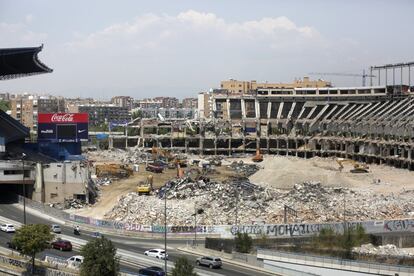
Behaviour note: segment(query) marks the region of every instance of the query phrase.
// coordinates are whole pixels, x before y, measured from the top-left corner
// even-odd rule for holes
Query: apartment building
[[[78,106],[78,112],[83,113],[89,113],[89,124],[97,126],[107,123],[116,123],[129,121],[131,119],[131,115],[129,113],[128,108],[124,107],[117,106],[112,104],[90,104],[86,105],[82,105]]]
[[[198,99],[196,98],[184,98],[182,102],[182,108],[197,109],[198,101]]]
[[[39,113],[48,113],[65,112],[65,102],[64,98],[51,96],[22,95],[17,97],[10,100],[10,104],[11,116],[17,120],[25,126],[33,130],[37,130],[37,126],[38,116]]]
[[[128,96],[116,96],[111,98],[111,103],[117,106],[123,107],[128,109],[129,112],[134,106],[134,100],[132,97]]]
[[[249,81],[241,81],[233,79],[227,80],[221,82],[220,88],[226,91],[231,94],[245,94],[254,93],[258,89],[287,89],[300,88],[317,87],[315,88],[322,87],[331,87],[331,83],[320,79],[316,80],[312,80],[308,77],[304,77],[303,79],[296,79],[290,83],[272,83],[264,82],[260,83],[255,80]]]

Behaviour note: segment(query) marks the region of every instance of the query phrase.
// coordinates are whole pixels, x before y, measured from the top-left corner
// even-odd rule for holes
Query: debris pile
[[[369,243],[370,244],[364,244],[359,247],[354,247],[352,252],[361,255],[370,255],[383,256],[404,257],[413,257],[414,255],[414,254],[410,253],[403,249],[399,248],[392,244],[388,244],[381,246],[376,247],[373,245]]]
[[[116,162],[124,164],[135,164],[142,163],[151,158],[151,154],[146,152],[141,149],[137,147],[127,148],[126,150],[114,148],[108,150],[102,151],[96,151],[88,152],[88,159],[93,160],[104,160],[112,162]]]
[[[232,164],[231,162],[230,168],[234,170],[238,173],[246,177],[248,177],[256,173],[259,169],[259,168],[257,165],[253,164],[246,164],[242,161],[236,162],[235,160]]]

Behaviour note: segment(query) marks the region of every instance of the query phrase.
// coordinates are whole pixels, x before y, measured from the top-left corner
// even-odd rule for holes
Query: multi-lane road
[[[160,239],[119,236],[105,234],[105,237],[111,239],[121,256],[121,270],[133,273],[137,273],[140,267],[156,265],[162,267],[164,266],[164,261],[150,258],[143,255],[144,251],[153,248],[163,248],[164,244],[164,240]],[[197,267],[196,269],[200,274],[207,275],[251,276],[254,275],[260,276],[267,275],[272,275],[266,273],[240,266],[224,262],[222,269],[216,269],[212,270],[205,267]],[[169,269],[170,271],[174,261],[179,257],[183,256],[187,257],[191,262],[195,263],[197,256],[193,254],[187,254],[174,248],[185,245],[188,241],[180,239],[168,239]],[[62,230],[62,236],[66,239],[70,240],[74,244],[81,245],[94,238],[93,233],[81,229],[81,236],[75,236],[72,228],[61,224]],[[11,221],[23,223],[23,215],[22,210],[15,205],[9,204],[0,204],[0,218],[6,218]],[[56,256],[66,258],[79,254],[77,245],[72,252],[63,252],[53,249],[47,250],[37,257],[44,258],[45,255]],[[39,223],[51,225],[51,221],[44,217],[36,216],[26,211],[27,223],[34,224]],[[0,246],[6,246],[7,241],[11,240],[13,234],[8,234],[0,231]]]

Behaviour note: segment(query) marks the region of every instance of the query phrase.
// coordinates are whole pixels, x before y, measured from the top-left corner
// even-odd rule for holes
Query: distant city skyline
[[[414,53],[411,48],[413,38],[412,17],[414,2],[406,0],[394,1],[321,1],[275,1],[271,0],[255,1],[218,0],[206,1],[137,1],[129,0],[120,2],[104,1],[79,1],[61,2],[46,0],[38,2],[2,0],[0,4],[0,48],[37,46],[45,44],[38,58],[52,69],[54,73],[0,82],[0,92],[49,94],[66,97],[92,97],[99,100],[107,100],[116,95],[130,96],[137,99],[164,96],[183,98],[196,96],[198,92],[218,87],[221,81],[231,78],[249,81],[290,82],[314,72],[360,73],[371,65],[413,61]],[[339,86],[360,86],[361,77],[323,77]]]

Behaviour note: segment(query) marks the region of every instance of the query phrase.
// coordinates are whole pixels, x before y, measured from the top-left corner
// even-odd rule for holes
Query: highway
[[[164,268],[164,261],[144,256],[144,251],[153,248],[164,248],[164,239],[154,239],[129,237],[110,235],[105,234],[105,237],[111,239],[114,244],[118,249],[118,252],[121,256],[121,270],[133,273],[137,273],[140,267],[157,265]],[[273,275],[227,263],[224,260],[222,269],[216,269],[212,270],[207,267],[196,267],[196,272],[205,275],[254,276]],[[173,248],[184,245],[189,241],[180,239],[168,239],[167,250],[169,257],[169,263],[168,267],[170,271],[173,266],[172,262],[174,262],[178,257],[183,256],[187,257],[191,262],[195,264],[197,256],[179,251]],[[70,240],[74,244],[83,244],[94,238],[92,233],[81,229],[81,236],[75,236],[73,233],[73,228],[61,224],[62,232],[62,238]],[[6,218],[23,224],[23,211],[16,206],[11,204],[0,204],[0,217]],[[78,249],[74,245],[75,249],[71,252],[63,252],[52,249],[47,250],[37,257],[43,259],[46,254],[67,258],[74,255],[79,255]],[[26,212],[27,224],[34,224],[38,223],[51,225],[51,221],[43,217],[39,217]],[[0,231],[0,246],[6,246],[7,241],[11,239],[13,234],[8,234]]]

